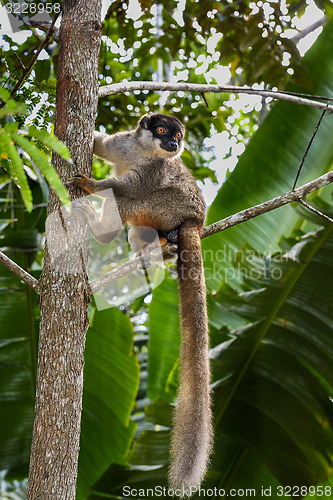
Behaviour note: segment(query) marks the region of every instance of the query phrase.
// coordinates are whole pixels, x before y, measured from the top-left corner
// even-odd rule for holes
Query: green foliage
[[[262,488],[272,488],[270,498],[278,500],[277,488],[282,484],[297,485],[321,484],[333,486],[328,478],[333,461],[332,410],[333,365],[332,336],[332,229],[302,209],[285,207],[203,241],[208,293],[216,430],[215,450],[205,488],[255,488],[259,498]],[[90,307],[91,324],[87,337],[78,500],[121,496],[125,484],[137,489],[165,486],[169,456],[169,431],[177,382],[179,340],[176,280],[172,271],[154,292],[149,306],[142,298],[118,311],[114,309],[96,311]],[[135,19],[130,12],[130,2],[112,1],[104,23],[99,76],[101,85],[127,80],[152,80],[163,60],[165,80],[168,66],[175,81],[219,82],[221,68],[229,67],[231,84],[252,83],[332,96],[332,70],[333,30],[331,22],[308,54],[301,60],[293,42],[282,36],[306,7],[306,0],[286,2],[286,12],[281,13],[281,2],[270,2],[271,19],[264,14],[267,2],[187,1],[185,10],[177,12],[180,2],[160,1],[163,9],[159,28],[156,24],[155,1],[141,0],[142,15]],[[320,113],[294,104],[277,103],[261,124],[265,109],[259,112],[253,103],[235,113],[239,100],[218,94],[206,95],[208,109],[201,95],[179,93],[163,94],[138,92],[100,99],[97,124],[111,132],[134,127],[140,114],[152,110],[173,113],[186,123],[189,148],[182,158],[199,180],[217,180],[211,165],[214,154],[202,140],[224,131],[235,143],[245,143],[253,135],[234,172],[229,175],[209,211],[209,223],[290,189],[298,167]],[[46,46],[47,59],[39,60],[21,90],[10,100],[8,90],[0,87],[0,98],[6,103],[0,112],[3,127],[0,132],[1,160],[0,178],[1,246],[13,259],[38,278],[42,264],[42,247],[48,190],[45,178],[60,195],[67,196],[48,161],[50,149],[68,159],[68,152],[51,134],[56,87],[57,49],[52,41]],[[38,320],[37,297],[4,268],[0,266],[0,399],[1,403],[0,468],[8,468],[13,478],[26,476],[32,427]],[[33,32],[25,31],[28,36],[20,45],[5,35],[6,49],[1,52],[2,84],[11,90],[31,57],[40,42]],[[326,116],[307,159],[300,182],[305,182],[332,168],[332,118]],[[331,214],[331,187],[310,198],[323,210]],[[94,167],[97,178],[106,177],[109,166],[97,160]],[[315,3],[331,18],[332,2],[319,0]],[[284,52],[292,55],[285,66]]]
[[[268,200],[291,189],[299,166],[321,112],[311,108],[279,102],[274,107],[250,141],[244,154],[240,158],[236,169],[227,179],[209,209],[207,220],[208,224],[246,208]],[[289,205],[260,217],[260,221],[253,219],[241,225],[202,241],[205,260],[206,277],[210,288],[216,290],[220,284],[222,272],[229,278],[229,282],[236,285],[237,277],[232,268],[231,261],[245,241],[268,255],[277,249],[282,235],[288,236],[296,224],[301,224],[298,213]],[[333,45],[333,29],[331,21],[325,30],[325,36],[321,37],[305,56],[308,74],[315,75],[311,87],[314,94],[333,95],[333,68],[329,55]],[[327,116],[322,124],[304,165],[299,181],[299,186],[330,170],[333,158],[333,151],[329,146],[333,131],[333,120],[331,116]],[[219,263],[210,259],[212,255],[220,255]],[[305,89],[293,86],[291,88],[300,92]],[[329,187],[325,191],[328,197],[331,191]]]
[[[293,28],[294,19],[303,15],[308,3],[304,0],[297,2],[286,2],[285,10],[278,2],[232,2],[226,1],[214,2],[210,1],[201,2],[191,1],[186,3],[185,8],[178,2],[159,2],[162,14],[155,14],[158,9],[156,2],[140,1],[141,13],[128,2],[112,2],[104,22],[104,32],[100,55],[100,84],[104,85],[125,80],[146,80],[159,79],[200,83],[259,84],[283,89],[293,74],[293,81],[300,84],[307,92],[311,91],[307,71],[294,42],[284,36],[287,30]],[[105,127],[109,133],[134,127],[139,116],[146,112],[161,111],[175,113],[187,125],[190,148],[183,157],[186,164],[201,181],[210,178],[216,183],[216,176],[210,166],[214,153],[206,150],[202,140],[216,132],[228,131],[230,138],[237,143],[246,141],[264,114],[259,114],[254,105],[249,105],[247,112],[240,111],[237,129],[229,124],[230,115],[235,115],[234,109],[230,109],[226,95],[216,94],[205,95],[210,108],[207,108],[201,95],[178,92],[158,94],[144,91],[116,95],[100,99],[96,125]],[[329,17],[333,13],[329,1],[319,3]],[[245,119],[249,122],[244,128],[240,123]]]
[[[245,259],[244,263],[249,291],[241,294],[220,293],[215,299],[249,321],[246,327],[233,331],[230,340],[217,346],[213,351],[212,356],[215,374],[218,378],[216,393],[216,423],[222,431],[234,437],[244,445],[255,451],[283,484],[309,485],[325,480],[328,476],[332,461],[333,429],[333,414],[328,395],[332,390],[331,370],[333,358],[331,349],[332,325],[330,320],[332,296],[331,287],[323,285],[322,275],[333,277],[333,266],[327,257],[332,251],[332,226],[314,235],[306,236],[284,255],[272,258],[269,267],[270,280],[268,284],[264,260]],[[286,449],[292,463],[285,467]],[[241,415],[247,415],[247,421],[240,424]],[[261,431],[261,440],[255,438]],[[251,272],[257,278],[251,279]]]
[[[148,350],[149,356],[148,360],[149,366],[147,394],[150,399],[154,401],[161,397],[167,400],[172,400],[175,396],[175,385],[170,387],[172,375],[177,365],[175,367],[175,361],[178,357],[180,344],[178,314],[178,297],[176,280],[171,278],[166,277],[162,284],[155,290],[149,313],[149,337]]]
[[[6,130],[5,128],[1,130],[0,141],[1,147],[1,157],[5,159],[9,159],[6,165],[12,178],[16,185],[21,191],[21,195],[25,205],[28,211],[31,211],[32,207],[32,196],[24,170],[23,162],[16,149],[11,139],[11,134],[6,135]]]
[[[0,129],[0,165],[5,169],[20,191],[23,202],[30,213],[33,203],[31,191],[25,171],[25,167],[26,159],[24,155],[28,155],[29,160],[32,164],[34,169],[38,168],[46,178],[50,185],[56,192],[63,203],[70,201],[68,195],[57,173],[50,163],[44,152],[39,150],[37,146],[36,141],[51,149],[65,159],[70,161],[70,155],[66,146],[55,137],[50,135],[46,130],[38,130],[35,126],[31,126],[26,130],[18,130],[18,123],[8,122]],[[4,116],[26,113],[26,108],[12,100],[8,91],[4,89],[1,89],[0,99],[7,104],[0,110]],[[34,142],[23,136],[26,135],[36,140]],[[21,149],[20,153],[17,149],[17,146]]]
[[[87,498],[91,486],[102,474],[111,462],[126,464],[128,450],[135,431],[135,424],[130,418],[130,413],[134,403],[139,381],[139,369],[136,359],[132,354],[133,333],[131,324],[127,317],[113,307],[95,315],[88,330],[85,357],[85,374],[82,421],[82,434],[80,448],[79,470],[80,472],[77,493],[77,498]],[[115,334],[110,335],[108,325],[113,325]],[[96,384],[100,390],[96,392]]]

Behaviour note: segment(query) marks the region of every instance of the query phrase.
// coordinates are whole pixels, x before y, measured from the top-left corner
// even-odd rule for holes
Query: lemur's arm
[[[72,178],[69,183],[73,188],[79,188],[90,194],[97,193],[102,197],[109,197],[106,192],[103,196],[103,192],[109,189],[113,189],[113,193],[116,197],[137,198],[141,198],[152,191],[152,187],[146,183],[139,170],[140,169],[131,169],[126,176],[117,177],[97,181],[93,178],[89,178],[85,175],[79,174]]]
[[[94,154],[99,157],[105,159],[105,160],[114,164],[116,168],[116,175],[123,175],[135,165],[135,131],[115,133],[111,135],[94,131]]]

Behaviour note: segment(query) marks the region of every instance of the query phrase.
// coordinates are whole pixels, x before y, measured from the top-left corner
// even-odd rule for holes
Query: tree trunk
[[[40,293],[41,322],[39,344],[35,413],[27,499],[75,499],[81,418],[85,337],[88,326],[87,309],[90,294],[85,269],[85,263],[87,252],[88,232],[86,225],[75,220],[68,222],[67,215],[55,194],[50,192],[46,236],[45,260],[39,289]],[[93,133],[97,106],[98,76],[98,57],[101,34],[101,0],[64,0],[59,45],[59,61],[56,106],[55,134],[69,147],[74,164],[69,166],[54,153],[53,164],[63,181],[80,171],[90,175],[93,145]]]

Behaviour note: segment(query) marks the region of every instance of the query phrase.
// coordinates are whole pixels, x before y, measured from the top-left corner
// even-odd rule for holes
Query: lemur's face
[[[147,115],[142,118],[139,126],[148,131],[152,134],[151,139],[153,148],[157,154],[166,157],[173,157],[179,155],[183,149],[183,141],[185,128],[179,120],[173,117],[162,114],[154,114],[149,116]]]

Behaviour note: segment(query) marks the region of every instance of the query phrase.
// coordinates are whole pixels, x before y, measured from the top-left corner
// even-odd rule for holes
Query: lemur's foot
[[[159,231],[159,233],[161,244],[162,246],[166,244],[167,243],[178,244],[178,241],[179,233],[178,229],[175,229],[171,231]]]
[[[175,229],[166,234],[166,239],[167,237],[168,242],[175,244],[179,244],[178,243],[179,232],[178,229]]]

